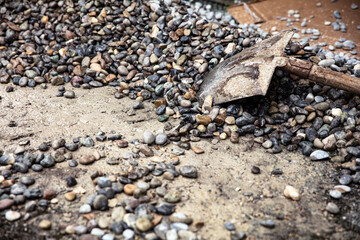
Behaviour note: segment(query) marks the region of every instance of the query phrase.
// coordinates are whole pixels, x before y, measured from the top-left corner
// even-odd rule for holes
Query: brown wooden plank
[[[328,0],[316,0],[318,1],[308,0],[299,1],[297,0],[267,0],[248,4],[258,15],[266,21],[261,24],[262,28],[263,29],[270,32],[272,27],[276,27],[278,31],[289,29],[296,27],[301,30],[304,27],[300,27],[301,22],[304,17],[308,19],[306,28],[316,28],[320,30],[321,36],[316,42],[325,42],[333,45],[341,36],[356,43],[356,49],[359,53],[360,47],[360,30],[357,30],[357,25],[360,25],[360,9],[352,10],[350,6],[355,3],[360,7],[360,0],[339,0],[336,2],[332,3]],[[229,7],[228,10],[235,19],[241,23],[252,23],[251,18],[246,12],[243,6],[240,5]],[[347,26],[347,32],[343,33],[339,31],[334,31],[332,26],[325,26],[323,22],[328,21],[334,22],[336,20],[333,13],[335,10],[339,10],[342,16],[342,20]],[[289,9],[299,10],[301,17],[300,22],[296,22],[290,27],[286,27],[286,21],[281,21],[276,19],[277,16],[287,17],[287,13]],[[301,37],[312,36],[308,34],[301,34],[300,32]],[[320,8],[315,5],[320,2],[323,4]],[[313,14],[314,18],[310,18]]]

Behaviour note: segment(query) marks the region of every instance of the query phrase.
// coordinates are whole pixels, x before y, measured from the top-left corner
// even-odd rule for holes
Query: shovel
[[[266,95],[275,68],[280,67],[285,71],[295,74],[302,78],[311,80],[318,83],[336,88],[345,90],[356,94],[360,94],[360,79],[323,68],[307,61],[285,56],[284,49],[293,35],[293,31],[286,31],[267,39],[221,62],[206,75],[197,95],[201,104],[208,95],[212,96],[214,105],[257,95]]]

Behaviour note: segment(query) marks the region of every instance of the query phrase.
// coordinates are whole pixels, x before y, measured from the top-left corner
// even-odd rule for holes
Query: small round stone
[[[300,199],[300,195],[299,190],[291,186],[288,185],[285,187],[284,194],[287,198],[291,198],[293,200],[298,201]]]
[[[162,145],[166,143],[167,141],[167,134],[165,133],[160,133],[156,135],[155,142],[157,145]]]
[[[76,92],[72,91],[68,90],[70,91],[65,91],[63,95],[64,95],[65,98],[71,98],[69,99],[74,98],[75,98],[75,93]]]
[[[19,212],[10,210],[6,212],[5,217],[8,221],[14,221],[18,220],[21,216],[21,214]]]
[[[43,220],[39,223],[39,227],[44,230],[48,230],[51,229],[51,225],[52,225],[50,221],[48,220]]]
[[[45,154],[43,159],[40,161],[40,165],[43,167],[47,168],[51,167],[55,165],[55,159],[49,154]]]
[[[331,190],[329,193],[330,196],[335,199],[340,199],[342,197],[342,193],[340,191],[336,190]]]
[[[181,196],[180,192],[169,192],[164,196],[164,200],[167,202],[172,203],[176,203],[181,201]]]
[[[131,229],[126,229],[122,234],[125,240],[129,240],[134,238],[133,237],[135,236],[134,230],[133,232]]]
[[[20,179],[21,183],[22,183],[28,186],[33,184],[35,183],[35,179],[28,176],[22,176]]]
[[[271,220],[262,220],[264,221],[260,221],[260,225],[261,225],[267,228],[274,228],[275,226],[275,222]]]
[[[111,182],[109,178],[103,177],[99,177],[96,182],[97,182],[97,183],[101,188],[110,187],[111,187]]]
[[[144,103],[140,101],[135,101],[132,106],[133,106],[133,109],[143,109],[144,107]]]
[[[159,214],[164,215],[169,215],[173,213],[175,209],[175,205],[174,204],[162,203],[157,206],[156,205],[156,210]]]
[[[75,232],[77,235],[81,235],[87,232],[87,227],[82,225],[77,226],[75,228]]]
[[[9,208],[14,204],[14,200],[12,199],[3,199],[1,200],[0,201],[0,210],[2,210],[8,208]]]
[[[108,208],[108,200],[105,195],[99,194],[101,195],[97,195],[94,200],[93,205],[94,209],[97,210],[107,210]]]
[[[68,201],[73,201],[76,197],[76,193],[74,192],[68,192],[64,194],[65,199]]]
[[[338,214],[340,211],[339,207],[334,203],[330,202],[329,202],[326,207],[326,211],[327,211],[333,214]]]
[[[128,195],[132,195],[136,189],[137,188],[136,185],[131,184],[127,184],[123,187],[125,188],[123,189],[126,194]]]
[[[322,160],[327,159],[330,157],[328,153],[322,150],[316,150],[310,154],[310,159],[314,161]]]
[[[254,174],[259,174],[261,171],[259,167],[255,166],[254,165],[251,169],[251,172]]]
[[[74,167],[78,166],[78,162],[76,160],[72,159],[68,161],[69,168],[70,167]]]
[[[91,231],[91,235],[99,236],[100,237],[104,235],[104,232],[99,228],[93,228]]]
[[[146,218],[140,218],[136,220],[135,225],[137,229],[143,232],[145,232],[151,229],[152,227],[152,223]]]
[[[85,204],[81,206],[79,210],[80,213],[90,213],[91,211],[91,206],[89,204]]]
[[[80,158],[79,162],[80,164],[87,165],[92,163],[96,160],[94,156],[92,155],[84,155]]]
[[[148,144],[152,144],[155,140],[155,136],[152,132],[148,131],[146,131],[145,133],[144,131],[143,138],[144,143]]]
[[[183,177],[192,178],[197,178],[198,175],[197,170],[194,166],[190,166],[190,165],[188,166],[183,166],[179,168],[180,173]]]
[[[102,236],[102,240],[114,240],[115,238],[114,234],[108,233]]]
[[[339,183],[342,185],[349,185],[352,181],[353,180],[351,176],[349,175],[342,175],[339,180]]]
[[[229,231],[235,231],[235,229],[236,229],[234,224],[230,222],[226,222],[225,224],[225,228]]]
[[[66,180],[65,178],[67,186],[70,187],[75,186],[77,183],[76,179],[74,177],[68,176],[67,178],[66,176]]]

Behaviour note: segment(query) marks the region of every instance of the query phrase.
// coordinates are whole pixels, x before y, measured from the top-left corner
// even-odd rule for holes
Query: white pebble
[[[5,217],[8,221],[14,221],[18,220],[21,216],[21,214],[20,213],[15,211],[10,210],[6,212]]]
[[[292,198],[291,199],[296,201],[300,199],[300,195],[299,190],[289,185],[287,185],[284,191],[284,195],[288,198]]]
[[[143,138],[144,143],[148,144],[152,144],[155,140],[155,136],[152,132],[148,131],[146,131],[145,133],[144,131]]]
[[[336,117],[337,116],[341,116],[342,112],[343,111],[339,108],[333,108],[331,111],[332,116]]]
[[[103,236],[104,234],[104,232],[99,228],[93,228],[91,231],[91,235],[99,236]]]

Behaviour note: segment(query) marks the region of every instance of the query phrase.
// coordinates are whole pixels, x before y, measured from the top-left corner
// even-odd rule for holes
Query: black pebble
[[[251,169],[251,172],[254,174],[259,174],[261,170],[260,169],[259,167],[255,166],[254,165]]]
[[[272,176],[273,175],[282,175],[283,173],[283,171],[281,169],[277,168],[271,171]]]
[[[77,183],[76,179],[74,177],[68,176],[67,178],[66,176],[66,180],[65,178],[67,186],[70,187],[75,186]]]

